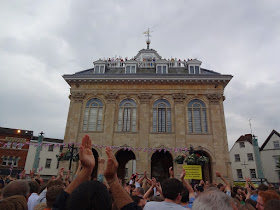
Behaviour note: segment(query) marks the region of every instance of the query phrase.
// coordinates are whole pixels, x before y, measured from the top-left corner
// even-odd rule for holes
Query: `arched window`
[[[208,132],[207,123],[207,119],[206,108],[205,104],[201,100],[195,99],[191,101],[190,101],[188,105],[188,120],[189,132],[192,133],[206,133]]]
[[[161,99],[155,102],[153,106],[153,132],[166,132],[170,133],[171,131],[171,108],[170,104],[167,100]]]
[[[117,131],[130,132],[135,132],[136,130],[136,102],[131,99],[125,99],[120,103],[119,108]]]
[[[84,114],[83,127],[83,131],[101,131],[102,123],[103,105],[103,104],[100,99],[95,98],[93,99],[92,99],[87,102]]]

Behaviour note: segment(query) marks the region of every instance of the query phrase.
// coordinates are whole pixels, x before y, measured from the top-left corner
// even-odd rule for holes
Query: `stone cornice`
[[[225,98],[224,97],[222,94],[217,94],[213,93],[215,94],[207,94],[207,96],[210,102],[213,103],[219,103],[220,100]]]
[[[173,100],[174,98],[175,103],[183,103],[183,101],[186,97],[186,95],[181,93],[174,93],[173,95],[172,93]]]

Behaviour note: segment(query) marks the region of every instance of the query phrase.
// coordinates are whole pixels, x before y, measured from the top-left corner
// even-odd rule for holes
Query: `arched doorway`
[[[151,173],[152,177],[154,177],[159,181],[161,182],[166,179],[169,178],[169,169],[172,165],[173,168],[173,160],[172,155],[168,152],[160,151],[162,152],[157,151],[152,155],[151,162]]]
[[[130,165],[127,167],[134,167],[136,166],[132,166],[133,164],[132,165],[131,160],[135,160],[135,154],[131,151],[121,149],[121,150],[118,151],[115,156],[119,164],[117,171],[118,178],[122,180],[124,183],[127,173],[126,174],[127,170],[126,164]],[[127,164],[130,162],[131,164]],[[130,178],[129,176],[128,179]]]
[[[99,158],[98,152],[94,149],[92,147],[92,151],[95,159],[95,166],[93,170],[91,175],[91,179],[96,179],[97,178],[98,168],[98,156]]]
[[[210,155],[206,152],[202,150],[198,150],[194,151],[194,153],[199,155],[202,156],[206,156],[208,158],[209,162],[206,164],[202,166],[202,178],[204,181],[208,181],[212,183],[212,178],[211,163],[211,159]]]

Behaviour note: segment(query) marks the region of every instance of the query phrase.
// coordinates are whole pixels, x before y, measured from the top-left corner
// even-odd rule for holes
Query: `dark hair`
[[[189,192],[186,187],[183,187],[182,195],[181,202],[185,203],[189,201]]]
[[[22,210],[26,210],[28,209],[27,205],[27,201],[25,197],[20,195],[16,195],[0,200],[0,209],[4,209],[6,210],[11,209]]]
[[[162,190],[164,198],[169,198],[167,199],[175,200],[179,193],[182,193],[183,187],[183,183],[178,180],[174,178],[170,178],[165,180],[162,182]]]
[[[56,185],[64,186],[63,181],[59,179],[54,179],[56,180],[49,180],[47,184],[47,188],[49,188]]]
[[[268,187],[264,184],[260,184],[258,187],[258,191],[264,191],[268,190]]]
[[[54,185],[56,186],[53,186],[47,189],[46,197],[47,203],[47,207],[51,209],[55,201],[57,196],[60,195],[63,190],[62,186],[58,185]]]
[[[217,186],[218,190],[219,189],[224,186],[223,185],[223,184],[219,183]]]
[[[27,181],[23,180],[16,180],[11,182],[4,188],[3,193],[3,198],[6,198],[15,195],[21,195],[23,196],[27,199],[29,195],[29,186]]]
[[[142,195],[146,194],[145,193],[144,189],[141,187],[137,187],[136,190]]]
[[[111,210],[112,208],[112,204],[110,195],[105,185],[97,181],[93,180],[89,181],[87,181],[79,185],[71,194],[67,202],[67,209],[71,210],[72,209],[86,209],[105,210]]]
[[[38,193],[40,188],[39,184],[35,181],[28,181],[28,183],[30,190],[30,194],[34,193]]]
[[[278,210],[280,205],[280,200],[274,199],[269,200],[266,204],[265,203],[264,210]]]
[[[136,196],[131,196],[132,200],[137,204],[139,203],[141,199],[144,199],[142,197]]]

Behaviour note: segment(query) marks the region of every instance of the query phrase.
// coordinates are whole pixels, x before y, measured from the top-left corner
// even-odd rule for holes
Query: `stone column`
[[[186,116],[185,111],[185,107],[183,102],[186,96],[182,93],[176,93],[172,95],[175,104],[174,109],[174,120],[173,125],[172,125],[174,130],[172,131],[176,134],[175,137],[174,141],[175,141],[174,145],[177,147],[185,147],[186,145],[186,137],[185,132],[186,128],[185,119]],[[182,165],[180,164],[176,164],[174,161],[174,174],[177,179],[178,177],[182,171]],[[175,154],[174,159],[175,157],[180,154],[173,153]]]
[[[138,114],[139,122],[138,130],[139,136],[138,141],[138,147],[141,148],[148,148],[149,146],[150,122],[149,124],[150,117],[150,113],[151,109],[150,104],[150,100],[152,96],[152,94],[145,93],[141,93],[137,95],[140,100],[140,105]],[[151,175],[151,161],[149,158],[148,152],[143,152],[143,150],[138,153],[138,158],[136,166],[136,171],[139,173],[144,173],[146,170],[149,178]]]
[[[212,163],[212,175],[215,180],[215,171],[217,170],[221,172],[224,176],[227,179],[231,181],[232,179],[232,174],[231,170],[227,139],[225,121],[223,106],[223,98],[224,98],[222,94],[207,94],[210,104],[209,109],[212,122],[212,138],[215,157],[215,162]]]

